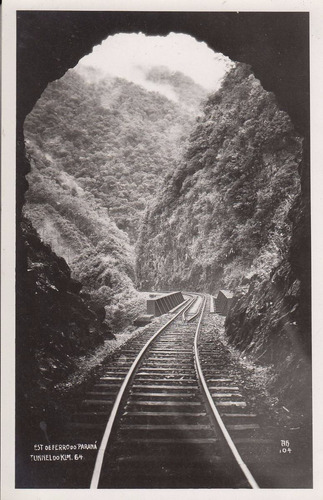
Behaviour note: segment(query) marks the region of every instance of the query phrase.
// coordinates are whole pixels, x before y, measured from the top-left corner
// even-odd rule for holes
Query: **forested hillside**
[[[57,169],[55,163],[33,143],[28,143],[32,171],[28,178],[30,185],[27,198],[28,202],[25,211],[32,223],[38,230],[42,240],[49,244],[59,256],[64,258],[72,270],[72,276],[83,284],[83,290],[88,296],[90,304],[94,310],[106,307],[106,322],[112,332],[120,330],[126,321],[135,317],[138,297],[133,285],[135,277],[133,252],[126,234],[116,226],[109,216],[107,210],[99,204],[92,194],[83,190],[73,176]]]
[[[243,356],[248,355],[258,364],[274,368],[267,380],[268,388],[276,397],[283,397],[288,407],[297,409],[301,419],[310,413],[310,399],[307,394],[310,383],[310,338],[300,306],[300,284],[291,267],[292,215],[299,198],[300,182],[298,173],[302,152],[302,139],[297,135],[287,114],[279,110],[273,95],[265,91],[246,66],[239,63],[227,76],[220,90],[209,97],[204,108],[204,113],[192,134],[184,157],[177,169],[169,174],[157,199],[146,213],[138,246],[138,280],[144,289],[155,288],[186,289],[208,291],[215,294],[221,287],[234,291],[234,304],[226,320],[226,338]]]
[[[171,73],[165,66],[156,66],[158,67],[153,67],[145,71],[146,80],[163,85],[166,85],[169,89],[173,91],[176,101],[181,103],[185,107],[196,113],[196,109],[199,108],[201,102],[206,96],[205,90],[196,84],[192,85],[192,79],[178,71]]]
[[[199,105],[206,92],[189,78],[178,72],[173,74],[164,67],[150,70],[146,80],[159,80],[173,92],[174,101],[157,92],[150,92],[140,86],[121,78],[102,76],[97,70],[82,67],[79,71],[71,70],[61,79],[49,85],[25,122],[25,136],[36,149],[40,149],[55,169],[65,172],[76,179],[78,187],[91,194],[100,205],[108,210],[110,216],[120,228],[128,233],[132,242],[137,239],[139,222],[148,201],[152,199],[161,179],[174,167],[174,162],[180,158],[182,147],[199,111]],[[36,229],[42,226],[34,219]],[[32,194],[28,201],[33,202]]]
[[[298,166],[301,158],[301,140],[295,132],[288,116],[278,108],[273,95],[264,91],[247,66],[238,65],[227,76],[220,90],[209,97],[205,105],[204,113],[191,135],[184,157],[174,172],[169,173],[158,198],[146,213],[138,246],[138,279],[144,288],[180,288],[214,292],[221,287],[235,288],[253,275],[257,274],[268,280],[272,270],[287,254],[292,228],[287,214],[299,190]]]

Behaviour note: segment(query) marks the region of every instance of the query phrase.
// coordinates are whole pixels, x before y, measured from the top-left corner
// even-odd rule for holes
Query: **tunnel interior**
[[[281,109],[288,113],[297,131],[303,138],[303,159],[300,170],[301,184],[301,194],[292,213],[293,233],[289,259],[293,275],[301,282],[299,303],[303,334],[310,344],[311,293],[310,270],[310,192],[309,67],[309,14],[305,12],[157,12],[18,11],[17,16],[17,212],[17,360],[17,390],[18,412],[17,433],[23,436],[24,400],[24,376],[19,367],[24,366],[25,358],[28,354],[25,343],[26,333],[33,328],[33,311],[28,309],[28,298],[31,277],[27,272],[26,231],[22,232],[22,221],[21,212],[28,187],[26,176],[30,170],[30,164],[25,152],[23,127],[25,119],[49,83],[60,78],[71,68],[75,67],[81,58],[90,53],[93,48],[109,36],[119,33],[141,32],[147,35],[166,35],[172,32],[189,34],[197,40],[206,43],[213,51],[222,53],[232,60],[248,64],[265,89],[274,93]],[[41,248],[36,235],[29,233],[28,244]]]

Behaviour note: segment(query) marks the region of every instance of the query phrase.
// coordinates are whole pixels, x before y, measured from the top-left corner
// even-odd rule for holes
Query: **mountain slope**
[[[196,84],[191,78],[178,71],[174,71],[172,72],[163,66],[156,66],[144,71],[145,76],[147,81],[156,83],[168,87],[174,94],[175,99],[187,108],[198,113],[200,107],[200,103],[206,98],[206,91],[201,86]]]
[[[301,159],[301,140],[295,133],[287,115],[278,109],[273,95],[264,91],[259,83],[245,66],[240,65],[231,71],[224,82],[220,91],[210,96],[205,106],[203,115],[192,133],[183,159],[176,170],[168,176],[158,198],[147,211],[138,245],[138,276],[143,286],[185,288],[215,291],[221,286],[231,287],[237,285],[246,274],[258,272],[268,275],[273,267],[280,261],[289,243],[291,227],[288,217],[288,212],[299,190],[299,180],[297,169]]]
[[[84,68],[78,72],[71,70],[60,80],[50,84],[25,122],[25,136],[51,158],[57,168],[77,178],[79,186],[94,196],[98,203],[109,210],[109,214],[120,228],[127,231],[132,241],[137,239],[139,222],[147,202],[153,198],[160,181],[180,157],[182,146],[196,117],[199,101],[205,94],[202,89],[191,80],[187,81],[184,76],[176,77],[178,81],[185,79],[186,91],[181,103],[173,102],[157,92],[149,92],[145,89],[124,79],[106,76],[101,78],[100,74],[95,70]],[[194,103],[194,112],[187,110],[187,99]],[[165,77],[165,69],[161,72]]]
[[[110,218],[106,209],[100,206],[93,196],[83,190],[72,176],[63,171],[57,170],[55,162],[40,150],[33,142],[29,141],[27,147],[30,156],[32,170],[28,177],[30,187],[27,196],[27,204],[24,211],[38,231],[42,239],[59,255],[64,258],[71,268],[72,276],[84,284],[83,291],[94,310],[106,308],[106,323],[110,330],[117,331],[121,329],[125,322],[134,318],[139,300],[133,284],[135,277],[133,252],[126,234],[118,228]]]

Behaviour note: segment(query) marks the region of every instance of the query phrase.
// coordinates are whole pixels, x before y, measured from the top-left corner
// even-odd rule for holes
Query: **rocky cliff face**
[[[114,337],[105,323],[105,309],[90,304],[82,295],[82,284],[71,278],[71,272],[65,261],[54,253],[49,246],[42,243],[38,235],[27,220],[22,220],[21,228],[27,260],[26,272],[20,275],[20,284],[17,295],[17,330],[19,334],[16,338],[16,372],[17,394],[16,407],[17,429],[19,440],[17,453],[19,462],[19,449],[24,449],[26,432],[39,435],[41,422],[49,423],[52,419],[59,426],[58,394],[55,395],[55,385],[61,382],[76,369],[79,357],[92,350],[105,339]]]
[[[275,376],[269,383],[269,388],[279,395],[284,395],[293,407],[302,404],[310,405],[306,392],[310,386],[310,336],[302,296],[302,284],[294,270],[295,266],[292,232],[294,217],[302,217],[299,210],[300,184],[299,170],[302,164],[302,140],[295,131],[288,116],[279,109],[273,95],[266,93],[245,65],[237,65],[226,78],[220,91],[209,97],[203,115],[191,136],[184,160],[174,174],[169,176],[159,197],[146,215],[138,248],[138,276],[144,288],[187,288],[215,293],[221,287],[232,289],[236,295],[235,302],[226,323],[226,333],[231,344],[258,363],[275,367]]]
[[[288,262],[284,261],[270,273],[270,280],[261,280],[258,276],[254,276],[244,293],[238,293],[226,321],[226,334],[231,344],[245,356],[257,364],[272,367],[271,376],[267,383],[269,391],[282,401],[289,411],[293,410],[299,413],[301,418],[310,419],[311,409],[311,370],[310,337],[309,332],[303,328],[304,320],[301,313],[300,300],[300,282],[294,277]]]
[[[54,254],[49,246],[42,243],[28,221],[24,219],[22,226],[27,254],[27,263],[26,284],[30,292],[23,299],[23,308],[20,312],[21,316],[28,321],[30,327],[29,336],[25,334],[23,343],[28,353],[33,356],[33,362],[25,365],[24,376],[28,380],[30,370],[39,375],[34,379],[39,389],[49,389],[64,377],[64,373],[75,366],[77,356],[87,351],[111,334],[107,331],[107,327],[103,322],[105,318],[105,312],[103,308],[91,309],[82,296],[82,284],[71,278],[71,272],[65,260]]]

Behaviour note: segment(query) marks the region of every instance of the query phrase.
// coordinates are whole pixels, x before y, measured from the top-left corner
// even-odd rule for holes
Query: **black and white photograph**
[[[313,438],[313,344],[320,328],[313,328],[312,250],[311,235],[318,224],[311,222],[312,185],[310,108],[311,14],[307,4],[293,9],[291,1],[278,8],[278,2],[267,2],[273,8],[230,9],[230,2],[198,4],[185,1],[169,7],[128,4],[128,9],[87,3],[60,2],[60,8],[33,1],[20,2],[11,11],[5,1],[3,23],[10,19],[15,38],[3,59],[14,66],[14,100],[3,100],[4,114],[12,106],[11,122],[11,160],[2,162],[3,176],[11,168],[11,202],[15,221],[9,226],[15,247],[4,236],[2,276],[11,282],[3,294],[12,318],[1,337],[5,346],[3,387],[10,380],[10,390],[3,389],[4,428],[11,429],[11,490],[5,490],[3,498],[49,498],[50,490],[58,490],[58,498],[68,498],[76,490],[103,490],[119,499],[126,490],[165,490],[171,497],[187,489],[199,494],[246,494],[248,490],[272,490],[272,496],[286,490],[315,494]],[[10,199],[3,182],[3,204]]]

